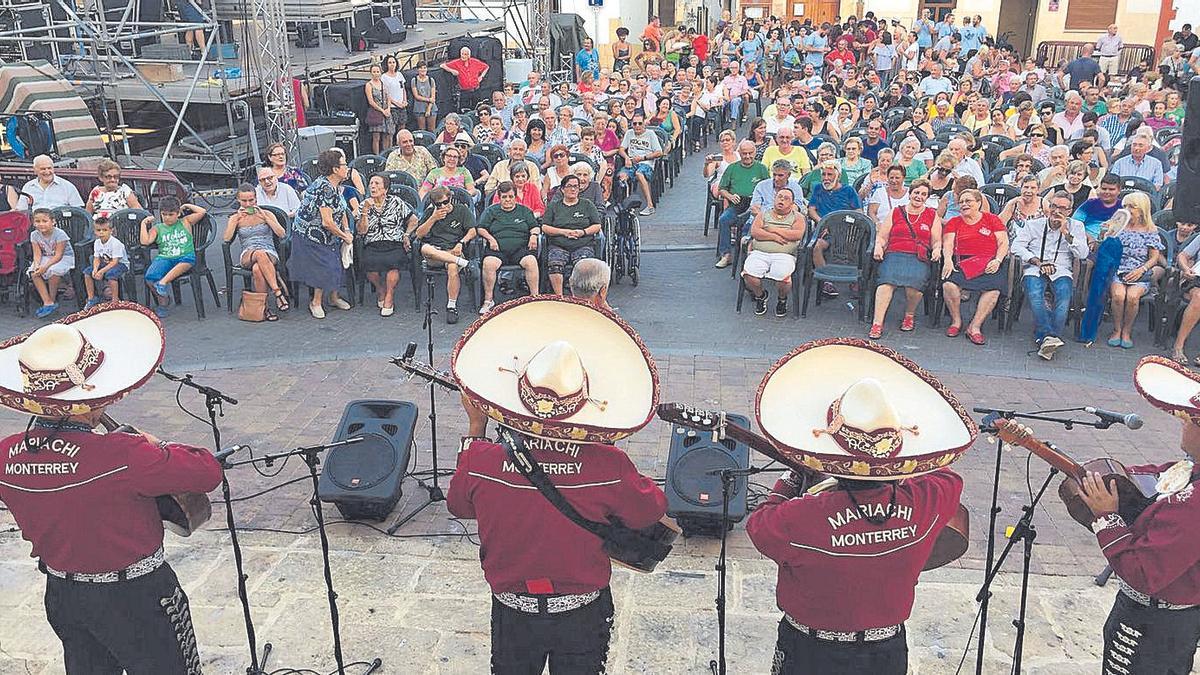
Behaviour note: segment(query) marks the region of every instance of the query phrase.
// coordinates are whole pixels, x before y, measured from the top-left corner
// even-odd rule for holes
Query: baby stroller
[[[29,280],[25,270],[30,264],[31,253],[29,246],[31,223],[28,213],[22,211],[0,212],[0,302],[15,302],[19,316],[25,316],[28,312],[28,288]]]

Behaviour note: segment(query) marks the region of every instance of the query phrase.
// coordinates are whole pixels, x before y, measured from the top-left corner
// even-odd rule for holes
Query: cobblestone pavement
[[[197,321],[188,301],[167,320],[169,369],[188,372],[242,400],[220,419],[226,443],[250,443],[259,454],[328,440],[347,401],[374,397],[415,401],[427,415],[427,390],[385,363],[409,341],[425,341],[419,315],[406,298],[390,320],[365,309],[330,313],[322,323],[294,310],[276,324],[245,324],[210,306],[208,320]],[[642,285],[614,287],[610,300],[646,339],[659,362],[666,399],[751,413],[752,393],[769,363],[803,340],[864,332],[844,298],[811,309],[807,319],[760,317],[733,311],[735,287],[727,271],[713,270],[711,252],[687,247],[712,241],[701,236],[697,179],[685,175],[644,225],[647,247]],[[450,520],[442,504],[435,504],[390,538],[360,525],[331,525],[332,560],[348,660],[384,658],[384,673],[483,673],[487,668],[489,606],[476,546],[464,534],[474,525]],[[1142,431],[1038,428],[1038,433],[1078,458],[1112,456],[1128,464],[1176,457],[1176,422],[1146,404],[1130,387],[1130,369],[1141,352],[1071,344],[1050,364],[1028,355],[1028,312],[1011,335],[993,334],[982,349],[927,328],[902,336],[893,330],[883,339],[940,375],[968,406],[1026,409],[1087,405],[1140,412],[1148,421]],[[613,584],[618,610],[609,670],[618,673],[701,673],[715,654],[716,539],[688,538],[653,575],[615,571]],[[1027,673],[1093,673],[1099,669],[1100,629],[1115,589],[1094,587],[1091,578],[1105,564],[1089,532],[1070,520],[1051,491],[1039,512],[1025,658]],[[317,534],[243,531],[250,599],[259,639],[275,645],[270,667],[311,667],[326,673],[334,667]],[[982,440],[955,467],[966,479],[964,502],[973,514],[970,549],[963,559],[924,576],[908,633],[913,673],[954,673],[970,633],[984,561],[995,446]],[[191,597],[206,673],[234,674],[246,667],[245,643],[223,506],[218,503],[206,529],[187,540],[168,536],[168,555]],[[0,514],[0,673],[61,673],[59,647],[41,608],[42,581],[7,513]],[[730,536],[730,673],[767,673],[776,629],[773,565],[756,553],[739,525]],[[303,464],[294,461],[270,479],[242,468],[229,475],[235,498],[298,480],[263,496],[234,504],[240,527],[300,531],[313,527]],[[112,410],[113,416],[164,437],[211,446],[206,426],[179,413],[171,384],[158,379]],[[1013,555],[996,591],[987,644],[987,673],[1008,672],[1018,591],[1019,555]],[[1002,457],[999,532],[1014,522],[1047,468],[1023,452],[1007,450]],[[644,473],[664,476],[671,430],[657,421],[623,444]],[[440,467],[446,469],[466,422],[454,397],[437,395]],[[470,317],[465,311],[463,324],[451,326],[434,316],[433,337],[439,366]],[[415,471],[430,468],[430,426],[423,417],[415,434]],[[390,523],[419,504],[426,493],[410,478]],[[2,334],[36,326],[0,306]],[[18,416],[0,412],[0,431],[11,432],[25,423]],[[201,415],[201,402],[184,390],[180,399]],[[336,508],[325,506],[326,518],[339,519]]]

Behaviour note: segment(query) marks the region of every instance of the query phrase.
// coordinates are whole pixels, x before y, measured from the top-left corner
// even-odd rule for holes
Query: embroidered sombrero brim
[[[1156,355],[1148,355],[1139,361],[1134,370],[1134,385],[1138,392],[1153,405],[1178,417],[1200,424],[1200,374],[1167,358]]]
[[[74,325],[91,344],[104,353],[103,363],[86,379],[90,389],[75,387],[54,395],[32,395],[25,393],[18,357],[20,348],[31,333],[19,335],[0,343],[0,405],[22,413],[54,417],[83,414],[114,403],[142,385],[153,375],[163,358],[165,350],[165,339],[161,324],[150,310],[135,303],[113,301],[64,317],[59,323]]]
[[[527,296],[499,305],[467,329],[452,353],[451,367],[464,395],[491,418],[518,431],[538,437],[583,442],[610,443],[640,430],[652,419],[659,394],[657,371],[653,360],[636,332],[615,314],[595,308],[581,300],[550,295]],[[516,374],[505,369],[520,368],[548,343],[566,340],[578,353],[587,375],[589,398],[602,404],[586,403],[577,412],[562,419],[542,419],[530,413],[519,396]]]
[[[881,345],[856,338],[835,338],[805,343],[778,361],[763,378],[756,397],[756,414],[761,430],[777,449],[800,464],[837,477],[882,480],[916,476],[951,464],[973,444],[979,430],[957,399],[932,375],[904,356]],[[831,402],[837,400],[854,384],[869,377],[881,384],[904,427],[916,427],[916,433],[903,430],[901,450],[891,457],[876,457],[852,454],[828,434],[813,432],[827,427]]]

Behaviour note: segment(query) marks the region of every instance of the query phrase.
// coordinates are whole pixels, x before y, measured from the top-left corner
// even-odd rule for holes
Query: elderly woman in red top
[[[961,214],[945,223],[942,241],[943,261],[942,272],[944,300],[952,321],[945,334],[955,338],[961,330],[962,320],[960,309],[962,289],[980,293],[975,314],[965,332],[971,343],[984,345],[987,341],[981,332],[981,326],[993,309],[1006,282],[999,269],[1009,250],[1009,241],[1006,228],[996,215],[982,211],[984,197],[977,189],[966,189],[958,197]]]
[[[874,248],[874,259],[879,262],[874,314],[869,336],[872,340],[882,337],[884,319],[897,287],[904,287],[906,300],[904,315],[899,329],[906,332],[914,330],[914,313],[929,279],[929,260],[937,261],[941,259],[942,239],[942,225],[935,208],[926,205],[930,187],[926,179],[916,179],[909,188],[907,203],[895,207],[889,217],[881,217]]]
[[[529,180],[530,176],[529,165],[525,162],[516,162],[509,166],[510,177],[515,189],[518,204],[526,206],[539,218],[545,213],[545,204],[538,184]],[[499,193],[493,196],[492,204],[499,204]]]

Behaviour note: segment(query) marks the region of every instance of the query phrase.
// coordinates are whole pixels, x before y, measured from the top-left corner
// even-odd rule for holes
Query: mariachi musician
[[[757,549],[778,564],[777,603],[784,615],[779,625],[772,674],[850,674],[893,675],[907,672],[907,646],[904,624],[911,612],[918,576],[926,565],[938,536],[958,510],[963,479],[946,467],[971,446],[979,431],[957,400],[937,380],[903,356],[872,343],[852,338],[807,342],[776,363],[761,383],[755,411],[762,431],[780,453],[831,478],[805,491],[805,476],[790,472],[777,482],[767,500],[748,518],[747,531]]]
[[[99,673],[190,675],[200,673],[200,660],[186,596],[163,554],[164,527],[156,501],[157,495],[209,492],[221,482],[221,467],[207,450],[133,433],[94,434],[107,407],[136,389],[152,376],[165,353],[162,326],[147,309],[129,302],[106,303],[0,343],[0,405],[33,416],[27,429],[0,440],[0,501],[6,503],[46,578],[45,603],[48,621],[63,644],[65,670],[69,675]]]
[[[1120,590],[1104,627],[1104,673],[1125,674],[1185,675],[1191,672],[1196,646],[1200,638],[1200,537],[1196,529],[1200,519],[1200,498],[1194,494],[1195,482],[1200,475],[1194,463],[1200,458],[1200,374],[1161,356],[1146,356],[1134,370],[1134,386],[1150,403],[1179,417],[1182,425],[1180,445],[1187,459],[1165,464],[1127,467],[1130,474],[1158,474],[1157,499],[1129,521],[1119,513],[1116,489],[1092,471],[1082,482],[1083,498],[1096,518],[1092,526],[1100,546],[1119,581]]]
[[[563,497],[587,520],[602,522],[618,521],[635,530],[656,524],[665,514],[666,496],[651,478],[641,475],[625,453],[611,444],[648,424],[659,398],[656,366],[635,332],[615,315],[575,299],[531,295],[499,306],[468,329],[452,353],[452,370],[464,395],[491,418],[522,436],[533,457]],[[493,594],[491,621],[491,670],[504,675],[542,673],[548,659],[551,673],[599,673],[605,670],[614,610],[610,590],[611,562],[601,539],[566,517],[522,476],[502,445],[478,438],[460,453],[446,502],[453,516],[478,520],[481,566]]]

